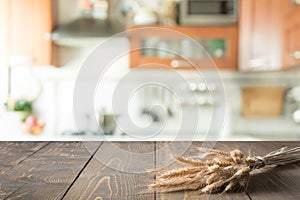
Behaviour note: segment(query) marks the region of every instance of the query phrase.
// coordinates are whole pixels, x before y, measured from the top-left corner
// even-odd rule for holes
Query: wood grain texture
[[[178,165],[178,163],[170,160],[170,155],[179,155],[178,153],[183,156],[197,156],[199,153],[198,148],[203,147],[208,148],[213,147],[227,151],[236,147],[233,147],[235,143],[229,143],[226,145],[222,145],[221,143],[209,142],[171,142],[173,143],[167,142],[158,142],[156,149],[158,150],[156,153],[156,164],[157,168],[167,169],[171,169],[183,165]],[[221,195],[219,194],[213,194],[209,195],[203,194],[200,195],[195,192],[191,191],[186,191],[184,192],[162,193],[156,193],[156,199],[177,200],[186,199],[190,199],[194,200],[199,199],[204,199],[217,200],[221,199],[244,200],[248,200],[249,198],[246,193],[230,193]],[[167,162],[170,162],[168,165]]]
[[[55,142],[48,145],[10,170],[0,176],[1,181],[0,190],[0,199],[6,198],[11,199],[60,199],[64,194],[88,161],[92,156],[90,152],[86,150],[84,144],[77,142],[61,142],[59,143]],[[101,143],[94,143],[94,152]]]
[[[268,169],[263,169],[252,173],[251,176],[249,186],[247,193],[248,193],[252,200],[270,199],[275,200],[273,199],[285,200],[300,199],[300,175],[299,171],[300,167],[299,163],[295,163],[297,164],[293,164],[282,166],[273,167]],[[239,144],[240,148],[245,152],[250,151],[254,155],[265,155],[271,151],[276,150],[285,146],[289,147],[293,147],[300,146],[300,142],[244,142]]]
[[[4,173],[8,170],[14,167],[37,151],[42,148],[50,142],[13,142],[15,143],[9,142],[1,142],[0,149],[0,175]]]
[[[191,192],[156,193],[147,191],[147,184],[155,180],[155,176],[145,172],[145,170],[159,168],[173,168],[179,165],[170,161],[170,154],[193,156],[199,154],[198,147],[211,147],[227,151],[240,148],[246,155],[263,155],[285,146],[291,147],[300,146],[300,142],[103,142],[88,142],[83,144],[78,142],[65,142],[43,143],[24,142],[20,143],[8,142],[2,142],[0,146],[0,165],[3,172],[0,176],[0,199],[117,199],[169,199],[173,200],[182,199],[233,199],[244,200],[249,199],[254,200],[267,199],[300,199],[300,164],[298,163],[252,172],[247,192],[205,195],[201,195]],[[4,167],[9,165],[9,169]]]
[[[73,186],[68,192],[64,199],[141,199],[154,199],[154,192],[149,193],[145,187],[149,181],[154,181],[154,176],[147,173],[145,173],[145,169],[153,169],[155,166],[154,154],[155,146],[155,142],[120,142],[122,143],[115,142],[111,143],[106,141],[99,149],[91,162],[87,166]]]

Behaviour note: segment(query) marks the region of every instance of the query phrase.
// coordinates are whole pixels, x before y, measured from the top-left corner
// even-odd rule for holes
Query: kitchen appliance
[[[79,0],[77,7],[72,4],[68,10],[72,10],[74,13],[69,13],[71,20],[67,23],[60,24],[51,34],[46,34],[44,39],[51,40],[58,45],[69,46],[79,46],[93,44],[100,41],[119,33],[125,31],[128,19],[132,12],[134,12],[139,8],[139,4],[133,0]],[[58,16],[63,16],[66,14],[60,11],[65,9],[60,5],[56,5],[55,8]],[[84,2],[86,3],[79,3]]]
[[[233,24],[237,23],[238,7],[238,0],[185,0],[180,2],[179,7],[179,20],[180,24],[187,25],[224,25]]]

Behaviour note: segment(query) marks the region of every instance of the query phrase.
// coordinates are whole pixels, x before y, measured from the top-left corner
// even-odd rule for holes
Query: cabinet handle
[[[292,54],[292,58],[296,60],[299,60],[300,58],[300,51],[294,51]]]
[[[295,5],[300,5],[300,0],[291,0],[291,3]]]
[[[185,67],[191,67],[192,65],[188,62],[184,60],[179,60],[176,59],[172,60],[170,64],[172,65],[170,66],[174,68]]]

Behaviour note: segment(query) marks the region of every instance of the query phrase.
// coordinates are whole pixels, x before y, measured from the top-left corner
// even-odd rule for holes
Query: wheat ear
[[[156,182],[148,185],[150,190],[162,191],[166,192],[182,190],[194,190],[200,193],[226,192],[231,190],[238,189],[246,190],[249,182],[250,172],[257,169],[272,165],[282,165],[300,161],[300,146],[293,148],[283,147],[264,156],[250,156],[246,157],[240,150],[235,150],[228,152],[217,150],[212,150],[204,148],[200,148],[199,151],[207,154],[202,158],[173,156],[173,159],[183,166],[181,168],[164,171],[165,170],[151,171],[156,174]]]

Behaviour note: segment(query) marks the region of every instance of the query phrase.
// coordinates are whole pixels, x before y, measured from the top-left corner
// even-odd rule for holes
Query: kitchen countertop
[[[94,134],[90,133],[85,135],[66,134],[49,132],[45,132],[39,135],[34,135],[27,133],[23,133],[18,131],[7,134],[1,134],[0,141],[13,141],[17,142],[22,141],[59,141],[64,142],[79,141],[175,141],[191,141],[189,140],[198,141],[206,141],[206,133],[202,133],[191,135],[187,132],[179,134],[174,131],[164,131],[156,135],[147,137],[140,137],[123,134],[120,131],[112,135]],[[273,134],[267,131],[263,133],[253,132],[234,132],[227,134],[223,134],[219,135],[218,141],[298,141],[300,136],[300,135],[294,132],[285,132]],[[74,133],[75,131],[69,131]]]
[[[154,175],[145,173],[146,170],[158,168],[167,161],[171,154],[177,154],[186,147],[189,150],[180,152],[186,155],[195,155],[195,149],[204,143],[197,142],[155,142],[39,142],[1,142],[0,149],[0,199],[106,199],[223,199],[300,199],[300,163],[291,164],[287,166],[278,166],[268,170],[262,170],[258,173],[251,174],[250,183],[247,192],[237,193],[202,195],[193,196],[191,192],[157,193],[147,191],[146,185],[155,179]],[[300,142],[219,142],[214,146],[219,149],[229,150],[238,148],[246,153],[250,151],[256,155],[263,155],[284,146],[299,146]],[[205,141],[204,145],[210,145],[214,143]]]

